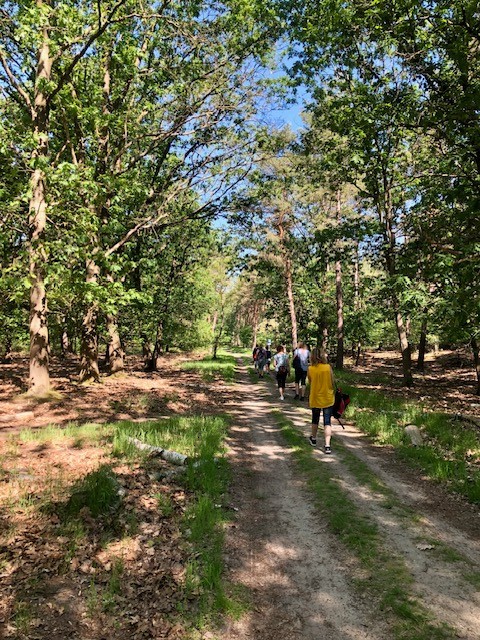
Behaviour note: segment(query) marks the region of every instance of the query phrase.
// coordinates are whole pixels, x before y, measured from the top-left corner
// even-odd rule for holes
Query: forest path
[[[233,476],[231,501],[238,510],[238,517],[228,530],[226,551],[227,577],[231,582],[245,585],[253,596],[254,608],[221,632],[222,639],[289,640],[297,639],[336,640],[385,639],[391,637],[386,623],[375,604],[364,594],[360,594],[351,586],[359,564],[330,531],[315,507],[293,462],[291,451],[284,441],[272,410],[279,409],[307,437],[309,432],[310,412],[307,404],[293,403],[293,389],[287,389],[287,402],[280,402],[273,379],[251,383],[246,367],[242,365],[232,394],[226,394],[224,408],[234,419],[228,443]],[[479,524],[478,509],[472,508],[467,515],[477,520],[462,528],[463,516],[444,518],[465,506],[450,496],[443,496],[449,510],[435,510],[442,497],[436,489],[416,485],[414,473],[409,481],[404,469],[392,465],[388,455],[373,446],[350,424],[344,429],[334,428],[334,441],[340,438],[346,450],[367,465],[385,489],[379,492],[356,481],[340,452],[326,458],[319,447],[314,453],[339,479],[341,485],[355,503],[377,526],[388,549],[402,558],[414,580],[412,591],[438,623],[446,623],[455,629],[455,637],[480,640],[480,595],[464,575],[480,571]]]

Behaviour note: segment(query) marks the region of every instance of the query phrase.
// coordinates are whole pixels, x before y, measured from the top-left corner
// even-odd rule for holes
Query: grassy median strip
[[[455,638],[455,631],[447,626],[435,624],[429,613],[412,592],[413,580],[402,558],[393,554],[386,546],[375,522],[363,515],[341,487],[339,480],[331,471],[328,465],[319,460],[304,438],[280,412],[274,411],[276,419],[288,444],[291,448],[295,460],[315,498],[315,504],[327,521],[331,530],[337,535],[359,562],[362,570],[362,576],[355,580],[357,587],[363,592],[369,593],[378,604],[380,610],[390,623],[392,631],[392,640],[445,640]]]
[[[343,390],[350,394],[352,400],[348,410],[348,419],[352,419],[357,427],[380,444],[387,444],[394,447],[400,457],[411,465],[421,469],[430,478],[442,483],[450,489],[465,496],[471,502],[480,504],[480,435],[477,429],[457,417],[440,412],[429,411],[419,402],[408,402],[392,397],[388,397],[381,391],[362,388],[362,376],[349,372],[336,372],[336,378]],[[407,424],[414,424],[420,429],[424,437],[424,445],[417,447],[412,446],[403,430]]]

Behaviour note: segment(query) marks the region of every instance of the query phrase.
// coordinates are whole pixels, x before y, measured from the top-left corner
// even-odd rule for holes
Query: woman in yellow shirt
[[[326,454],[331,454],[331,420],[334,401],[334,389],[335,385],[332,368],[328,363],[327,356],[324,350],[318,348],[314,348],[311,353],[311,365],[309,366],[307,374],[310,386],[309,403],[312,410],[312,416],[311,435],[308,440],[312,446],[316,446],[317,442],[316,438],[320,419],[320,415],[323,409],[323,417],[325,441],[325,446],[324,450]]]

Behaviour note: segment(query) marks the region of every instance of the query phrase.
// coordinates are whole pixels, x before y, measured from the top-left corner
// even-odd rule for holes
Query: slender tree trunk
[[[291,330],[292,346],[294,350],[298,344],[297,321],[294,298],[293,293],[293,288],[292,265],[290,257],[287,257],[285,261],[285,277],[291,324]]]
[[[412,366],[411,357],[411,351],[407,336],[406,330],[404,324],[402,315],[398,309],[395,313],[396,326],[399,339],[402,359],[402,363],[404,383],[407,386],[413,386]]]
[[[61,354],[62,358],[66,358],[69,353],[71,353],[71,344],[67,329],[68,328],[64,325],[62,329],[61,338]]]
[[[476,394],[480,396],[480,366],[479,349],[479,345],[477,340],[474,335],[471,338],[471,346],[473,355],[475,372],[476,372],[477,383]]]
[[[294,350],[297,347],[298,341],[297,322],[293,289],[292,261],[287,248],[285,240],[286,232],[283,216],[281,216],[277,221],[278,234],[284,265],[284,276],[289,309],[291,325],[291,330],[292,346]]]
[[[43,41],[39,50],[36,74],[33,119],[33,131],[37,146],[32,155],[32,164],[36,167],[30,181],[31,196],[29,206],[29,270],[31,283],[30,298],[30,354],[29,393],[41,395],[49,391],[50,386],[49,363],[49,340],[47,320],[47,303],[45,287],[45,275],[47,263],[47,257],[44,245],[47,214],[45,175],[42,166],[48,155],[49,109],[44,87],[50,81],[52,60],[50,56],[48,28],[44,27],[43,32]]]
[[[150,360],[146,370],[150,371],[158,371],[158,361],[162,352],[163,352],[164,333],[163,316],[158,322],[157,325],[157,329],[155,343],[152,351]]]
[[[396,274],[396,267],[395,252],[396,242],[393,221],[393,213],[391,189],[391,185],[385,176],[384,183],[385,190],[384,215],[383,220],[386,243],[385,258],[388,274],[393,278]],[[405,325],[400,309],[399,303],[394,294],[392,300],[395,317],[397,332],[399,339],[402,361],[403,377],[405,386],[413,386],[413,382],[411,352],[411,348],[408,339],[407,327]]]
[[[82,327],[81,358],[81,370],[79,378],[81,382],[91,379],[96,382],[100,382],[100,377],[98,363],[98,338],[97,327],[98,303],[94,301],[90,303],[83,320]],[[86,280],[87,286],[96,282],[99,275],[99,268],[93,258],[87,260],[86,265]]]
[[[344,363],[344,327],[343,304],[342,275],[342,269],[341,262],[337,261],[335,266],[336,280],[336,296],[337,318],[337,345],[336,364],[336,368],[342,370]]]
[[[125,366],[124,357],[125,357],[125,353],[122,347],[116,316],[112,314],[108,314],[106,319],[107,323],[107,328],[109,336],[108,353],[109,354],[108,369],[110,374],[116,373],[124,370]]]
[[[217,353],[223,331],[224,325],[224,309],[223,304],[219,315],[216,311],[217,318],[219,319],[217,326],[218,328],[214,336],[213,348],[212,357],[214,360],[217,359]]]
[[[354,308],[358,319],[360,316],[360,311],[361,307],[360,298],[360,279],[359,256],[359,247],[357,242],[354,257]],[[361,350],[361,340],[359,336],[353,345],[352,356],[356,366],[358,366]],[[360,332],[359,322],[356,329]]]
[[[416,368],[420,371],[424,371],[424,365],[426,349],[427,337],[427,328],[428,324],[427,315],[427,311],[425,308],[423,315],[421,326],[420,335],[417,363]]]
[[[215,312],[214,312],[211,324],[212,335],[215,335],[218,319],[218,312],[216,309]]]
[[[336,298],[337,324],[337,343],[336,364],[336,368],[342,370],[344,363],[344,327],[343,304],[342,273],[342,264],[340,260],[336,260],[335,265]],[[338,189],[337,194],[336,209],[337,225],[341,225],[341,194]]]
[[[255,300],[253,305],[252,324],[252,351],[257,343],[258,328],[259,318],[259,306],[257,301]]]

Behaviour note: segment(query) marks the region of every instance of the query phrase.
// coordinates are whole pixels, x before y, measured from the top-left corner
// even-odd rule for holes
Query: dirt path
[[[224,408],[234,419],[229,444],[233,475],[232,500],[239,516],[227,535],[227,564],[231,581],[245,585],[253,594],[255,605],[251,612],[222,632],[222,640],[253,638],[257,640],[283,639],[350,640],[388,638],[388,633],[375,607],[351,586],[356,564],[315,511],[300,479],[274,419],[271,409],[280,408],[299,430],[307,435],[310,413],[306,407],[290,400],[280,403],[272,380],[252,385],[242,365],[234,398],[227,401]],[[345,430],[335,429],[335,438],[341,438],[346,448],[368,466],[386,490],[378,493],[356,481],[339,454],[326,458],[319,448],[314,453],[339,476],[343,487],[361,510],[377,524],[389,550],[403,558],[414,580],[413,592],[438,621],[454,627],[458,638],[480,640],[480,594],[464,577],[480,569],[480,515],[478,509],[447,495],[392,461],[388,452],[372,447],[351,424]],[[385,508],[385,491],[395,508]]]

